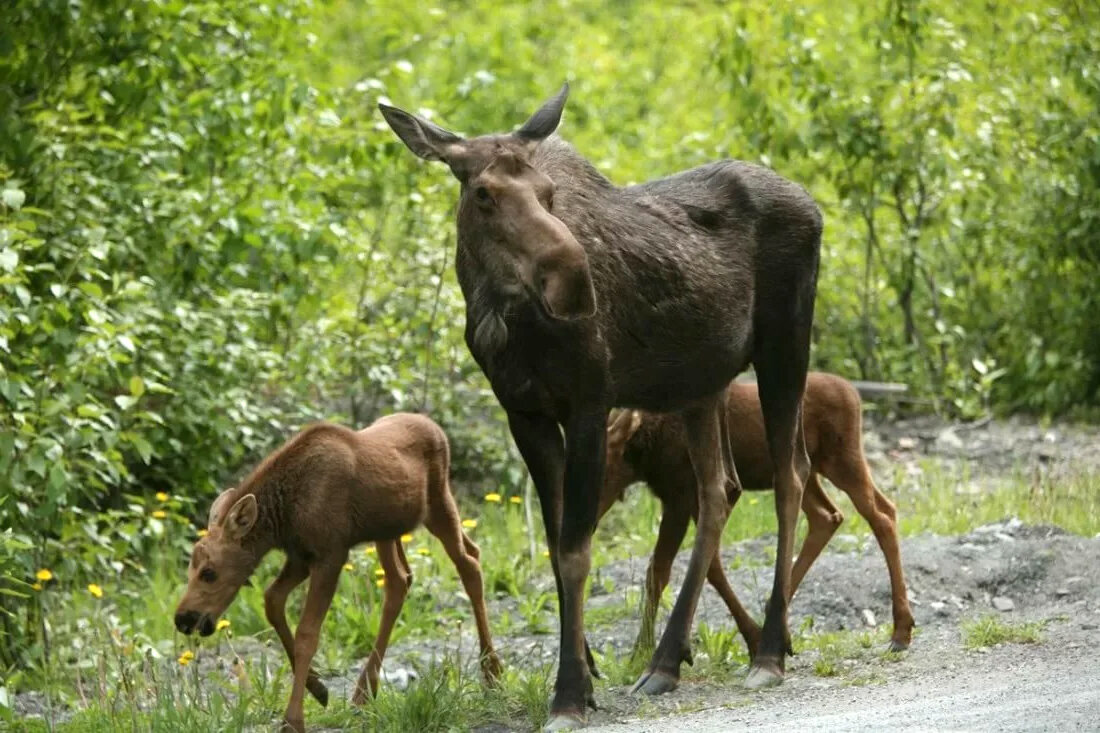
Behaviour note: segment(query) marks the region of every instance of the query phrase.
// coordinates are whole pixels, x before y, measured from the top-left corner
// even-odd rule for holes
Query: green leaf
[[[18,265],[19,261],[19,255],[14,249],[6,248],[0,251],[0,269],[6,272],[13,272]]]
[[[129,395],[118,395],[114,397],[114,402],[123,410],[127,410],[138,402],[137,398]]]
[[[130,394],[137,398],[141,397],[145,391],[145,384],[143,379],[137,375],[133,375],[129,381]]]

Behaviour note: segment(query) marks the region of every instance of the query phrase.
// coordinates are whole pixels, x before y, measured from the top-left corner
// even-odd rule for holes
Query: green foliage
[[[526,480],[490,390],[462,344],[463,306],[453,272],[452,206],[458,186],[442,167],[422,165],[387,131],[374,106],[387,98],[467,134],[510,129],[566,79],[574,84],[563,133],[619,184],[638,181],[726,155],[760,161],[809,187],[827,218],[813,364],[850,376],[902,380],[941,411],[966,417],[1000,408],[1056,413],[1100,404],[1100,184],[1100,21],[1093,8],[1055,1],[997,8],[944,2],[749,4],[736,8],[629,0],[609,4],[575,0],[503,7],[485,0],[414,7],[403,3],[291,0],[252,4],[158,0],[16,0],[0,4],[0,533],[0,669],[38,663],[46,647],[35,572],[49,567],[68,591],[177,564],[214,493],[304,422],[326,416],[359,425],[395,408],[426,410],[450,431],[458,480],[514,496]],[[489,588],[511,593],[528,585],[531,564],[487,563]],[[518,514],[486,528],[523,556],[528,547]],[[649,541],[655,516],[649,510],[627,528],[631,547]],[[753,534],[771,517],[769,500],[746,510]],[[250,625],[263,626],[260,600],[253,596]]]

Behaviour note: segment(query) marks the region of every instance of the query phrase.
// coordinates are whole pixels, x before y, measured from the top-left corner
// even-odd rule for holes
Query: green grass
[[[991,614],[965,621],[961,627],[965,649],[974,650],[1008,643],[1031,644],[1040,643],[1045,623],[1041,621],[1017,622],[1006,621],[995,615]]]

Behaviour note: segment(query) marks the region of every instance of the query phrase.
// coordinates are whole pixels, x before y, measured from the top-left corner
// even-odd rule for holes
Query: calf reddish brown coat
[[[809,373],[803,402],[803,426],[812,471],[803,495],[802,508],[810,527],[792,571],[791,596],[844,518],[818,481],[818,473],[849,495],[857,511],[868,521],[884,554],[890,577],[894,627],[890,650],[901,651],[910,645],[914,620],[909,607],[900,553],[894,505],[875,487],[862,448],[862,419],[860,398],[854,387],[843,378],[823,373]],[[697,515],[695,483],[682,422],[674,416],[624,411],[613,417],[608,427],[606,480],[600,502],[601,518],[633,482],[645,481],[663,505],[658,538],[647,574],[642,624],[636,649],[652,646],[654,619],[659,598],[669,580],[671,566],[691,519]],[[736,466],[745,490],[770,489],[774,473],[769,456],[756,384],[732,384],[727,393],[726,412]],[[740,604],[721,567],[720,555],[716,555],[708,571],[708,580],[724,599],[754,657],[756,653],[761,630]]]
[[[554,136],[569,90],[565,87],[515,132],[464,139],[424,119],[387,105],[380,106],[389,125],[416,156],[446,163],[461,185],[457,213],[456,273],[467,305],[466,342],[507,414],[510,429],[539,494],[559,599],[561,642],[550,729],[582,725],[588,705],[594,705],[591,658],[586,659],[582,601],[603,478],[606,421],[611,406],[683,413],[698,485],[699,529],[684,583],[660,643],[636,689],[654,695],[676,687],[682,661],[690,659],[690,627],[706,573],[728,514],[726,480],[736,493],[736,478],[721,413],[726,386],[751,363],[759,378],[779,515],[775,581],[759,650],[745,684],[756,687],[781,681],[787,645],[787,602],[795,525],[808,468],[799,415],[807,365],[823,219],[805,189],[760,166],[727,159],[639,185],[616,187],[567,143]]]
[[[393,625],[400,611],[412,579],[399,537],[422,525],[439,538],[458,571],[474,611],[481,649],[481,666],[488,680],[497,677],[501,668],[490,638],[477,547],[461,529],[460,517],[449,487],[450,456],[447,439],[441,428],[425,416],[401,413],[382,418],[360,432],[327,423],[308,427],[268,457],[237,487],[223,492],[211,507],[208,534],[195,543],[188,573],[188,585],[175,616],[176,627],[184,633],[212,634],[216,621],[266,553],[275,548],[286,552],[286,564],[265,593],[265,612],[293,665],[294,681],[285,719],[288,728],[304,731],[303,702],[305,688],[325,705],[329,693],[310,666],[319,641],[319,633],[350,548],[362,542],[375,542],[385,575],[383,610],[376,643],[356,686],[354,701],[359,704],[376,691],[379,671]],[[308,577],[310,582],[304,610],[293,638],[284,613],[287,596]]]

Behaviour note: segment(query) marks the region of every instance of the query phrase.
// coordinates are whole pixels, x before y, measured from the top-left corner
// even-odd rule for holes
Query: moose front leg
[[[569,417],[565,430],[566,456],[561,531],[557,551],[562,584],[561,601],[561,641],[559,667],[547,730],[571,729],[584,724],[587,707],[595,708],[593,684],[586,659],[587,650],[583,619],[583,594],[591,563],[590,551],[591,540],[596,524],[605,463],[607,410],[588,408]]]
[[[729,512],[726,495],[726,478],[724,469],[724,450],[720,438],[719,419],[723,414],[718,405],[725,395],[718,395],[684,412],[684,420],[688,441],[690,458],[697,482],[699,512],[695,542],[684,581],[660,642],[648,669],[631,690],[653,695],[670,691],[678,685],[681,662],[693,663],[689,640],[691,626],[700,593],[720,541],[720,536]]]
[[[566,461],[564,441],[561,430],[554,419],[540,414],[508,411],[508,418],[510,431],[530,474],[539,498],[550,559],[556,587],[559,610],[559,621],[563,618],[562,605],[562,580],[558,557],[558,546],[562,519],[563,485]],[[590,673],[595,677],[599,675],[588,644],[585,639],[585,654]]]

